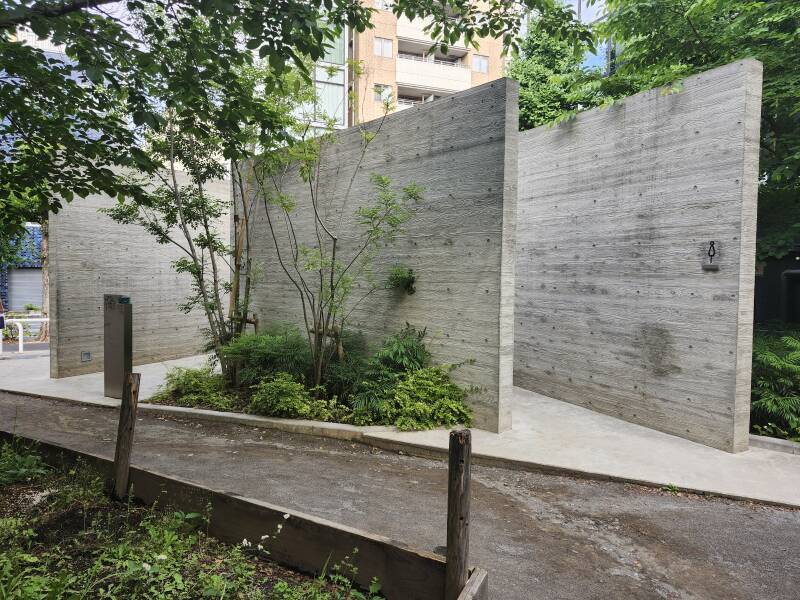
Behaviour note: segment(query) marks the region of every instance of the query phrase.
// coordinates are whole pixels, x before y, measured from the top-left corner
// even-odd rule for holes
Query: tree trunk
[[[41,220],[41,259],[42,265],[41,269],[42,277],[42,295],[41,312],[43,318],[49,318],[49,221],[46,215]],[[45,322],[41,324],[38,336],[37,341],[42,342],[49,342],[49,322]]]

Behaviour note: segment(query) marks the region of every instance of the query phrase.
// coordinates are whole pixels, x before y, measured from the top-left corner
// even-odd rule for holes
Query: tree
[[[118,223],[140,225],[161,244],[172,244],[183,254],[173,265],[177,272],[186,274],[192,281],[193,293],[181,307],[184,312],[201,309],[208,324],[209,349],[213,350],[225,376],[232,382],[236,374],[222,351],[223,347],[243,331],[248,320],[250,294],[254,273],[250,252],[250,236],[257,206],[253,199],[236,212],[231,245],[219,221],[231,212],[231,202],[216,197],[207,190],[210,182],[227,178],[230,165],[240,193],[246,194],[241,175],[243,160],[259,151],[271,151],[291,143],[288,128],[294,121],[293,112],[303,104],[314,100],[313,88],[299,75],[299,69],[276,71],[261,60],[232,71],[233,86],[251,106],[260,123],[270,122],[270,129],[263,129],[252,123],[231,125],[220,121],[209,111],[179,112],[174,109],[176,89],[171,76],[154,76],[148,86],[148,96],[153,106],[165,107],[158,115],[160,130],[147,132],[140,149],[150,163],[164,166],[154,171],[139,169],[124,178],[130,184],[140,185],[142,191],[135,198],[123,198],[112,208],[103,211]],[[170,64],[173,72],[190,73],[196,59],[192,46],[179,44],[159,46],[146,24],[159,17],[160,9],[149,9],[134,25],[141,39],[151,46],[158,61]],[[207,18],[197,17],[180,25],[186,33],[200,37],[212,35]],[[219,107],[224,104],[230,89],[210,86],[207,91],[209,104]],[[225,158],[224,150],[234,143],[241,144],[230,164]]]
[[[568,76],[581,75],[581,65],[584,55],[590,47],[587,42],[576,44],[563,37],[555,37],[542,17],[530,19],[526,35],[520,43],[519,54],[509,63],[508,76],[520,82],[519,102],[519,113],[520,129],[525,130],[558,120],[563,115],[594,104],[581,104],[570,88]],[[588,32],[584,25],[576,23],[575,27]],[[559,9],[566,12],[566,6]]]
[[[800,3],[791,0],[606,0],[608,16],[595,27],[595,34],[598,40],[612,40],[619,52],[614,71],[608,78],[596,73],[582,73],[572,78],[570,85],[574,95],[600,104],[657,86],[672,85],[683,77],[746,57],[755,57],[764,64],[761,134],[761,184],[759,190],[758,239],[758,258],[783,257],[800,239],[800,50]]]
[[[60,210],[63,202],[97,192],[134,198],[144,196],[144,187],[123,177],[122,170],[133,167],[152,173],[160,166],[139,147],[147,132],[160,132],[165,125],[161,107],[152,104],[149,88],[160,79],[168,80],[172,91],[170,109],[177,119],[196,114],[225,134],[220,141],[222,157],[236,160],[247,142],[241,135],[243,128],[255,125],[268,139],[278,127],[262,103],[254,102],[240,86],[237,73],[259,57],[279,75],[290,65],[321,59],[327,43],[348,26],[362,32],[368,25],[372,10],[357,0],[307,2],[303,0],[235,0],[217,3],[209,0],[126,0],[125,11],[112,9],[113,0],[0,0],[0,181],[0,237],[19,230],[23,223],[45,212]],[[531,0],[489,3],[484,10],[468,0],[398,0],[392,9],[397,15],[434,17],[428,29],[444,47],[462,36],[468,43],[480,36],[502,37],[508,47],[513,47],[523,9],[551,10],[553,0]],[[35,35],[63,45],[66,59],[59,58],[22,43],[14,37],[19,27],[29,28]],[[176,45],[191,49],[192,62],[175,65],[158,60],[164,48]],[[200,18],[207,24],[205,34],[191,26]],[[143,21],[141,30],[130,27],[131,19]]]
[[[354,309],[384,285],[372,279],[371,268],[380,251],[391,245],[415,213],[415,205],[422,200],[423,189],[412,183],[397,191],[388,178],[376,173],[369,175],[374,195],[369,203],[363,203],[352,214],[360,231],[354,242],[343,244],[342,222],[349,220],[353,186],[371,144],[378,137],[390,106],[388,101],[384,106],[384,116],[373,130],[360,127],[361,145],[354,164],[345,166],[349,172],[348,184],[338,203],[334,201],[334,190],[326,188],[321,175],[326,154],[336,142],[332,122],[322,133],[313,129],[309,123],[298,122],[299,139],[282,151],[265,153],[254,160],[249,174],[256,183],[253,196],[262,202],[274,251],[281,269],[296,290],[301,307],[312,360],[314,386],[321,385],[331,359],[344,359],[343,337],[348,319]],[[286,185],[288,181],[296,181],[298,177],[308,188],[308,198],[302,201],[288,193]],[[298,221],[313,222],[314,237],[303,239],[296,225]],[[357,282],[366,284],[353,299],[354,287]]]

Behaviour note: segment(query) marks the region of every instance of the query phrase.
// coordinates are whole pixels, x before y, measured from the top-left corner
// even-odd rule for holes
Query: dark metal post
[[[117,499],[121,499],[128,495],[130,462],[138,404],[140,373],[129,373],[123,389],[114,460],[114,495]]]
[[[457,600],[468,579],[468,564],[470,501],[471,453],[471,432],[467,429],[451,431],[449,441],[447,539],[445,589],[445,600]]]
[[[128,376],[132,371],[132,307],[129,297],[117,295],[104,295],[104,396],[122,399],[124,386]]]

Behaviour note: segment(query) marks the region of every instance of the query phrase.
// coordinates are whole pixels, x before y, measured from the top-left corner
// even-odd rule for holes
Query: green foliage
[[[207,535],[208,518],[200,513],[188,513],[114,502],[103,492],[102,478],[81,462],[74,468],[50,472],[47,479],[25,489],[42,495],[39,502],[4,504],[15,513],[0,520],[0,598],[34,600],[71,600],[82,598],[148,600],[191,600],[206,598],[256,600],[270,598],[301,600],[380,600],[380,586],[374,579],[369,591],[361,592],[353,584],[358,570],[350,556],[306,583],[291,583],[275,579],[256,567],[260,561],[246,546],[224,545]]]
[[[237,400],[236,396],[227,391],[225,378],[220,374],[214,372],[210,367],[198,368],[184,368],[178,367],[169,370],[166,375],[164,384],[154,396],[148,401],[155,403],[173,403],[179,406],[205,408],[216,410],[231,410],[236,406]]]
[[[753,347],[752,393],[751,412],[751,426],[757,431],[767,431],[785,438],[800,438],[800,336],[789,335],[768,331],[756,331]]]
[[[308,340],[295,326],[275,325],[264,333],[245,335],[234,340],[223,348],[223,355],[235,364],[238,370],[239,381],[242,386],[248,387],[258,384],[262,379],[270,377],[279,372],[289,373],[294,379],[300,380],[309,376],[311,369],[311,356]]]
[[[314,580],[298,586],[294,586],[285,582],[279,582],[273,589],[270,598],[274,600],[384,600],[380,594],[381,586],[377,579],[374,577],[369,588],[365,593],[357,589],[353,583],[358,573],[358,567],[353,563],[358,552],[357,548],[352,551],[353,557],[346,555],[341,562],[334,564],[330,571],[324,570],[322,574]]]
[[[0,446],[0,486],[10,485],[14,483],[39,479],[48,473],[49,469],[37,454],[17,444],[3,442]]]
[[[6,200],[0,219],[0,239],[18,230],[24,222],[61,208],[62,203],[97,192],[134,197],[146,194],[144,186],[127,181],[122,170],[131,166],[152,173],[158,166],[140,146],[147,133],[164,128],[162,109],[168,105],[179,119],[196,119],[198,133],[208,127],[224,132],[219,153],[227,159],[242,158],[252,130],[265,142],[284,128],[264,94],[254,94],[241,75],[256,59],[268,63],[278,78],[294,65],[305,73],[304,57],[317,62],[344,27],[360,32],[369,27],[372,9],[358,0],[315,2],[286,0],[277,11],[273,0],[236,0],[225,2],[130,0],[124,3],[124,16],[101,8],[112,1],[63,3],[59,0],[1,0],[0,5],[0,67],[4,75],[0,97],[0,196]],[[463,0],[396,0],[392,10],[409,18],[431,16],[426,29],[445,50],[461,37],[469,44],[481,36],[501,38],[507,47],[514,47],[524,7],[552,11],[552,0],[526,0],[513,10],[495,1],[482,8],[464,5]],[[27,27],[37,36],[63,45],[66,55],[62,60],[24,43],[13,35],[18,27]],[[573,36],[566,17],[554,18],[553,29]],[[273,79],[263,88],[267,95],[280,85]]]
[[[471,413],[464,403],[465,391],[451,381],[449,367],[435,366],[408,372],[397,386],[392,411],[396,415],[393,422],[400,430],[414,430],[429,429],[440,426],[451,427],[458,424],[470,425],[472,420]]]
[[[287,418],[307,419],[325,421],[329,420],[336,407],[336,402],[312,396],[312,392],[319,395],[322,390],[315,388],[309,391],[289,373],[277,373],[274,377],[263,380],[256,388],[253,394],[249,408],[250,412],[264,416]]]
[[[575,95],[570,85],[572,78],[584,75],[581,66],[584,54],[590,47],[589,43],[575,44],[562,37],[557,37],[552,34],[545,17],[540,16],[530,20],[526,37],[521,41],[519,55],[509,62],[508,76],[520,82],[519,99],[519,121],[521,131],[556,121],[566,114],[572,114],[580,108],[590,108],[598,103],[586,94]],[[575,27],[585,31],[585,27],[576,23]]]
[[[353,412],[352,419],[354,424],[359,425],[385,424],[389,425],[393,424],[394,414],[392,409],[397,385],[402,376],[402,371],[395,370],[376,360],[371,360],[367,365],[360,381],[354,389],[350,402]]]
[[[607,17],[598,23],[594,32],[598,40],[613,39],[619,52],[613,75],[604,78],[598,73],[575,74],[571,82],[571,93],[586,106],[606,104],[636,92],[663,86],[666,94],[681,89],[675,83],[686,76],[747,57],[758,58],[764,65],[763,77],[758,235],[758,255],[761,260],[770,257],[781,258],[800,238],[800,119],[800,51],[800,3],[793,0],[606,0]]]
[[[410,295],[415,293],[415,284],[416,278],[413,270],[409,267],[401,265],[396,265],[390,269],[387,278],[387,286],[388,288],[402,291]]]
[[[392,335],[384,342],[383,347],[375,354],[375,360],[392,370],[400,372],[421,369],[429,364],[431,355],[426,346],[424,340],[427,333],[426,329],[418,330],[407,323],[405,328],[396,334]]]

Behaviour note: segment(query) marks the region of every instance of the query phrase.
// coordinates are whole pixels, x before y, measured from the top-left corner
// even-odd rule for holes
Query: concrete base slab
[[[515,387],[513,431],[497,434],[473,430],[473,452],[480,457],[498,463],[535,465],[549,469],[660,486],[674,486],[696,492],[800,507],[800,456],[761,448],[754,448],[738,454],[728,453],[521,389]],[[379,440],[447,451],[448,433],[442,430],[421,432],[379,432],[365,436],[365,441]]]

